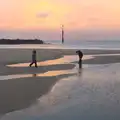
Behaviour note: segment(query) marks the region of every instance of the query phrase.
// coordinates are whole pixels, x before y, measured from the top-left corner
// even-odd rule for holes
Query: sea
[[[15,49],[19,48],[18,49],[20,48],[23,49],[21,48],[26,49],[97,49],[112,50],[120,50],[120,40],[98,40],[100,41],[96,40],[88,40],[90,41],[84,40],[66,40],[63,45],[60,40],[46,40],[45,43],[47,44],[41,44],[43,45],[37,44],[26,44],[22,45],[24,44],[20,45],[0,45],[0,49],[7,48],[17,48]]]
[[[66,40],[62,46],[61,41],[55,40],[57,41],[53,40],[55,41],[50,41],[51,43],[56,45],[60,45],[65,48],[77,49],[75,48],[80,49],[109,49],[107,50],[111,49],[113,50],[116,49],[114,50],[118,49],[119,51],[120,47],[120,40],[87,40],[89,41],[85,40]]]

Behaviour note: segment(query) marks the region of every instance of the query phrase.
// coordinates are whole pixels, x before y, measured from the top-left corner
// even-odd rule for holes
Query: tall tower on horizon
[[[64,42],[64,25],[62,25],[62,45]]]

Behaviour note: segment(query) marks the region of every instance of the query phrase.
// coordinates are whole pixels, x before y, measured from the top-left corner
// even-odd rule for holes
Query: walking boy
[[[37,68],[37,64],[36,55],[36,50],[33,50],[32,53],[32,61],[30,65],[29,64],[30,68],[34,63],[36,68]]]

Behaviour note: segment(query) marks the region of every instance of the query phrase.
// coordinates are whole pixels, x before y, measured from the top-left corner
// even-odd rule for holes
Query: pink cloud
[[[35,16],[38,18],[42,18],[43,19],[47,18],[50,14],[49,12],[40,12]]]

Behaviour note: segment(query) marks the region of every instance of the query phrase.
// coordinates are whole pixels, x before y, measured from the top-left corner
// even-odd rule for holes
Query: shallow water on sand
[[[54,71],[43,72],[45,73],[41,73],[37,74],[39,73],[35,74],[18,74],[12,75],[0,76],[0,80],[9,80],[21,78],[25,78],[36,77],[48,77],[61,75],[65,74],[63,75],[68,74],[73,74],[76,72],[69,70],[52,70]]]
[[[17,74],[2,76],[0,76],[0,80],[7,80],[21,78],[37,77],[48,77],[60,75],[67,74],[72,74],[76,72],[74,71],[70,69],[71,70],[53,70],[38,74],[39,73],[35,74]],[[78,56],[74,55],[68,55],[64,56],[60,58],[51,60],[47,60],[42,62],[37,62],[38,64],[38,66],[47,66],[51,65],[66,64],[73,64],[72,62],[76,61],[78,58]],[[17,64],[11,64],[6,66],[10,67],[14,67],[12,68],[19,67],[28,67],[30,63],[19,63]],[[86,60],[86,59],[90,59],[93,57],[90,55],[85,55],[83,59]],[[83,65],[83,67],[88,67],[87,63],[86,65]]]
[[[78,61],[78,56],[76,55],[66,55],[62,57],[57,59],[43,61],[41,62],[38,61],[37,64],[39,66],[44,66],[53,65],[64,64],[68,64],[69,62],[69,64],[73,62]],[[115,56],[120,55],[120,54],[97,54],[99,55],[95,54],[97,55],[84,55],[82,59],[85,60],[91,59],[97,56]],[[16,64],[12,64],[6,66],[10,67],[28,67],[30,63],[20,63]]]
[[[72,69],[76,74],[74,76],[62,79],[56,83],[49,93],[45,95],[38,99],[38,102],[30,107],[23,110],[14,112],[9,114],[7,114],[0,120],[40,120],[38,119],[47,120],[67,120],[65,119],[72,120],[102,120],[119,120],[120,118],[120,113],[119,115],[120,109],[120,64],[108,64],[106,65],[94,65],[90,67],[84,68],[80,71],[79,72],[77,68]]]
[[[49,60],[48,60],[41,62],[38,61],[37,64],[39,66],[46,66],[50,65],[63,64],[68,64],[69,62],[69,64],[73,62],[78,60],[78,56],[76,55],[66,55],[62,57],[57,59]],[[28,67],[30,63],[19,63],[17,64],[6,65],[9,67]],[[83,60],[85,60],[93,58],[92,55],[84,55]]]

